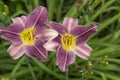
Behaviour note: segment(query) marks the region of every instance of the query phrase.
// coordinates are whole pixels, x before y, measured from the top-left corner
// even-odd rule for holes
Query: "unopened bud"
[[[8,15],[9,13],[9,9],[7,5],[4,5],[3,9],[3,13],[4,15]]]

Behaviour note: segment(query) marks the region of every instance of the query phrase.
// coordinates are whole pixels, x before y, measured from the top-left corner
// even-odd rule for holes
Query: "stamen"
[[[26,29],[22,32],[20,34],[21,39],[24,44],[29,45],[33,45],[35,41],[35,39],[34,35],[35,29],[33,28],[28,28]]]
[[[62,36],[61,40],[63,48],[67,51],[69,51],[73,48],[75,47],[76,41],[75,36],[74,36],[70,34],[66,34],[62,35]]]

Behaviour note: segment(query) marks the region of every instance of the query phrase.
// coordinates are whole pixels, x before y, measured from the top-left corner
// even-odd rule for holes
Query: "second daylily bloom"
[[[43,47],[43,43],[44,44],[46,39],[54,37],[52,35],[48,35],[50,31],[51,34],[51,32],[55,32],[56,31],[49,29],[50,30],[46,30],[46,24],[48,20],[47,19],[47,11],[45,7],[39,6],[41,7],[36,8],[29,16],[28,14],[28,17],[23,16],[19,17],[13,19],[13,24],[12,24],[7,28],[0,28],[1,33],[0,33],[2,38],[3,38],[11,42],[13,44],[9,47],[8,51],[10,54],[14,59],[18,59],[20,57],[25,53],[27,55],[31,57],[36,57],[42,61],[46,61],[48,56],[47,53],[46,49]],[[53,35],[56,36],[57,36],[57,32],[56,34]],[[44,37],[43,35],[44,32]]]
[[[51,21],[48,23],[48,27],[49,25],[50,27],[58,32],[58,36],[56,38],[49,41],[44,45],[45,48],[50,51],[56,51],[57,60],[56,63],[62,71],[66,71],[68,69],[68,65],[73,64],[75,60],[75,55],[77,55],[82,58],[84,59],[88,59],[88,57],[89,57],[92,50],[92,48],[87,45],[86,42],[89,36],[93,33],[97,31],[97,26],[94,24],[93,23],[90,27],[86,27],[78,25],[77,26],[78,21],[77,19],[67,18],[65,18],[63,24],[57,23]]]

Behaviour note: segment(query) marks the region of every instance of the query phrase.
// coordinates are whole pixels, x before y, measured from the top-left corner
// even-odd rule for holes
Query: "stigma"
[[[76,39],[75,36],[74,36],[70,34],[66,34],[68,33],[64,34],[63,34],[61,38],[62,46],[66,51],[70,51],[75,48],[76,43]]]

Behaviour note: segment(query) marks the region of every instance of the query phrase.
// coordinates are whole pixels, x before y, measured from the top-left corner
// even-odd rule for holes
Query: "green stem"
[[[30,71],[32,76],[33,80],[36,80],[35,75],[32,68],[31,63],[30,65],[29,60],[27,56],[26,57],[26,61]]]
[[[66,71],[66,80],[68,80],[68,71]]]

